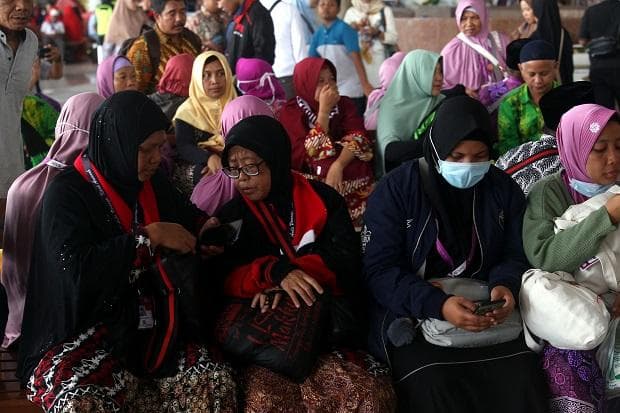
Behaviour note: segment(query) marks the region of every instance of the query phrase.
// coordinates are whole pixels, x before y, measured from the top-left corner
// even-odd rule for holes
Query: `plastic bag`
[[[610,322],[608,334],[596,353],[597,361],[605,379],[605,388],[607,399],[615,398],[620,396],[620,330],[618,326],[620,319],[616,318]]]

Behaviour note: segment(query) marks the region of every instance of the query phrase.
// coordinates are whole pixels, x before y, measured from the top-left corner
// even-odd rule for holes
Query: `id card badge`
[[[144,296],[140,296],[138,299],[138,313],[139,317],[138,330],[150,329],[154,327],[153,306],[153,302],[151,298]]]

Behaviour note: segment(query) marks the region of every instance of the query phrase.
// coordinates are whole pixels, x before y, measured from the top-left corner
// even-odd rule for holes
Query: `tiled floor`
[[[65,65],[64,70],[64,75],[61,79],[55,80],[49,80],[41,81],[41,85],[43,92],[57,100],[62,104],[70,97],[81,92],[96,92],[96,64],[90,63],[82,63],[78,64],[73,64]]]

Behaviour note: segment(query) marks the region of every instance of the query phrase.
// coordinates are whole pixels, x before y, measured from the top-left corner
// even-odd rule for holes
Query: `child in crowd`
[[[379,70],[384,60],[393,54],[397,48],[397,35],[393,12],[391,8],[384,5],[383,0],[353,0],[352,5],[347,11],[343,20],[353,28],[358,31],[360,38],[360,45],[362,52],[363,62],[369,82],[376,88],[380,86]]]
[[[309,57],[321,57],[329,60],[339,69],[338,90],[341,95],[352,98],[356,106],[361,117],[365,110],[365,97],[372,91],[373,87],[368,81],[360,55],[357,32],[343,21],[337,17],[340,10],[340,0],[320,0],[318,4],[318,15],[323,23],[314,34],[309,49]]]
[[[218,8],[218,0],[202,0],[199,10],[191,17],[187,19],[186,27],[200,36],[203,46],[203,50],[213,50],[221,52],[225,51],[225,30],[229,19],[225,11]]]
[[[41,33],[47,37],[53,40],[55,44],[59,47],[62,52],[64,44],[65,27],[61,17],[58,9],[52,6],[48,9],[48,13],[46,17],[41,26]]]

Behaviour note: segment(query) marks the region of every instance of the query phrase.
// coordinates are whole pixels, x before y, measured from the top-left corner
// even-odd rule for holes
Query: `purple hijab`
[[[9,307],[9,316],[2,347],[6,347],[16,340],[20,335],[27,281],[36,222],[45,190],[53,178],[68,166],[72,165],[73,161],[87,145],[90,125],[92,115],[105,99],[96,93],[89,92],[76,95],[68,99],[61,111],[55,128],[55,139],[45,159],[37,166],[24,173],[14,181],[8,192],[4,230],[4,247],[2,265],[2,282],[7,292]]]
[[[123,67],[132,66],[131,62],[126,57],[115,55],[104,59],[98,67],[96,73],[97,90],[99,94],[105,98],[109,97],[115,93],[114,86],[114,72]]]
[[[237,88],[245,95],[253,95],[265,101],[268,105],[273,106],[276,101],[286,101],[285,91],[274,74],[272,66],[264,60],[256,58],[240,58],[236,64],[236,68]]]
[[[396,72],[398,69],[406,54],[403,52],[396,52],[382,63],[378,72],[380,83],[380,87],[372,91],[368,96],[367,107],[364,117],[364,125],[367,130],[377,130],[377,120],[379,105],[385,93],[392,81]]]
[[[234,198],[236,194],[236,190],[234,187],[234,181],[228,177],[220,170],[216,174],[203,177],[195,187],[193,191],[190,199],[196,206],[210,215],[214,215],[222,205]],[[229,102],[224,108],[221,117],[221,133],[225,140],[228,132],[232,127],[240,121],[250,116],[263,115],[274,117],[273,113],[269,106],[262,100],[257,97],[250,95],[243,95]]]
[[[490,62],[456,36],[442,50],[443,62],[444,88],[449,89],[461,84],[470,89],[477,90],[485,83],[503,80],[492,78],[493,72],[487,71],[487,66]],[[484,0],[460,0],[457,6],[455,14],[458,29],[463,13],[469,8],[473,8],[480,18],[481,24],[481,32],[475,36],[468,36],[472,42],[481,45],[498,59],[501,66],[506,68],[505,59],[505,52],[509,39],[505,34],[499,34],[499,43],[497,53],[493,53],[493,48],[491,44],[486,5]]]
[[[563,180],[573,199],[577,203],[583,203],[587,198],[573,189],[570,185],[570,180],[575,179],[585,182],[593,182],[587,173],[586,166],[589,155],[592,149],[606,125],[616,112],[605,107],[594,104],[583,104],[572,108],[562,116],[556,134],[560,160],[564,170],[562,174]]]

